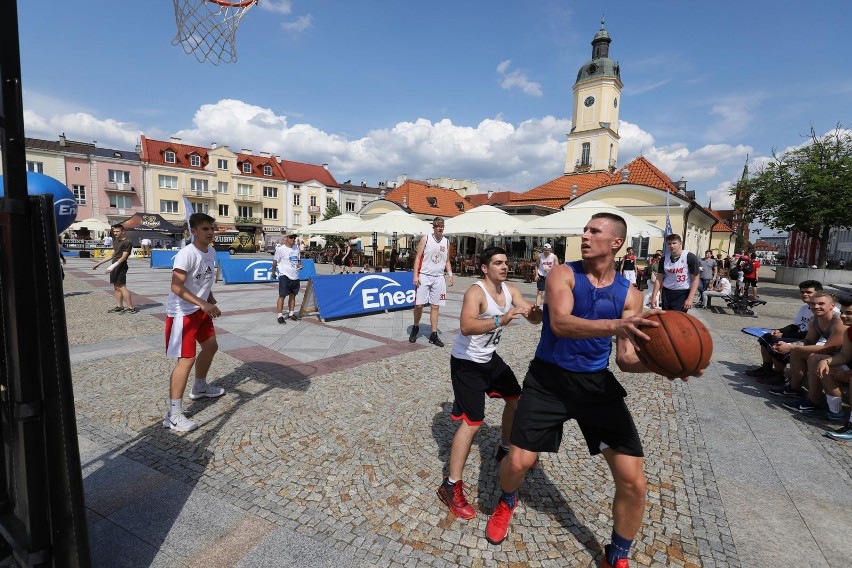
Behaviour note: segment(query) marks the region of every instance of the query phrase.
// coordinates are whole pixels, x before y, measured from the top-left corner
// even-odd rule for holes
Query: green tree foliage
[[[327,205],[325,212],[322,219],[324,221],[340,215],[342,213],[339,208],[338,204],[336,200],[330,200]],[[346,240],[346,236],[338,235],[328,235],[324,237],[327,245],[334,245],[341,244]]]
[[[839,124],[835,129],[820,137],[811,129],[809,141],[804,145],[779,155],[775,150],[771,160],[759,169],[755,176],[749,180],[736,205],[745,209],[748,221],[756,220],[773,229],[783,231],[798,230],[820,241],[818,265],[825,268],[830,228],[852,227],[852,131],[843,129]]]

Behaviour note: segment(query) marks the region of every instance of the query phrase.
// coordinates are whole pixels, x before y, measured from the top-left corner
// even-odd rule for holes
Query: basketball
[[[57,234],[62,233],[75,221],[77,213],[77,202],[71,190],[58,180],[46,175],[34,172],[27,172],[27,183],[28,195],[49,194],[53,195]],[[0,197],[4,196],[3,183],[3,176],[0,174]]]
[[[675,378],[690,376],[707,367],[712,356],[713,342],[709,331],[701,321],[687,313],[676,311],[667,311],[659,314],[647,316],[646,319],[659,322],[659,327],[644,327],[640,328],[651,340],[645,341],[637,337],[637,342],[641,350],[636,353],[641,361],[653,372],[666,377]]]

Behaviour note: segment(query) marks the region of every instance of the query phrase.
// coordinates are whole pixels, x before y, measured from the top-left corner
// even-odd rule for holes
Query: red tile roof
[[[504,204],[524,194],[518,192],[506,191],[500,191],[496,192],[492,192],[490,198],[487,193],[470,194],[465,197],[465,200],[471,204],[471,208],[483,205],[499,205]]]
[[[237,157],[237,165],[240,175],[262,179],[271,179],[279,181],[283,181],[286,179],[283,171],[280,167],[276,158],[269,156],[258,156],[241,153],[235,153]],[[252,165],[250,174],[243,171],[243,165],[246,161]],[[270,176],[264,175],[264,165],[270,166],[272,171]]]
[[[385,198],[402,206],[403,195],[405,196],[408,209],[415,214],[446,217],[453,217],[463,213],[456,203],[461,203],[465,209],[473,208],[456,191],[441,187],[430,185],[423,181],[407,180],[406,182],[386,194]]]
[[[609,179],[609,173],[598,172],[593,173],[567,174],[523,193],[518,194],[509,201],[508,205],[538,205],[558,209],[570,200],[572,193],[572,186],[577,185],[577,196],[581,195],[593,189],[601,186],[603,182]]]
[[[338,183],[327,169],[321,165],[310,164],[285,160],[281,160],[280,166],[286,179],[291,182],[298,183],[302,183],[314,180],[328,187],[339,187]]]
[[[718,220],[711,228],[711,232],[733,232],[731,228],[726,224],[718,212],[712,209],[706,208],[705,210]]]
[[[143,135],[141,137],[141,160],[150,164],[184,168],[196,170],[203,170],[209,160],[207,148],[203,147],[188,145],[172,141],[163,141],[148,139]],[[175,154],[175,163],[165,162],[165,153],[172,150]],[[199,166],[192,166],[190,160],[192,154],[198,155],[201,159]]]

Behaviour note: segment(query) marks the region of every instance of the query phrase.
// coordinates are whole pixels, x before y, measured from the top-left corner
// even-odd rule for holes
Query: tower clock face
[[[592,96],[587,96],[584,101],[584,105],[587,107],[591,107],[594,103],[596,99]]]

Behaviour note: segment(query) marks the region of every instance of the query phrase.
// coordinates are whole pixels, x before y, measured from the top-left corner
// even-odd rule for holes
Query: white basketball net
[[[177,27],[177,33],[172,42],[173,45],[181,45],[187,54],[193,53],[199,62],[209,61],[216,65],[222,62],[227,63],[236,62],[235,34],[241,20],[248,10],[256,4],[258,0],[233,1],[219,0],[173,0]]]

